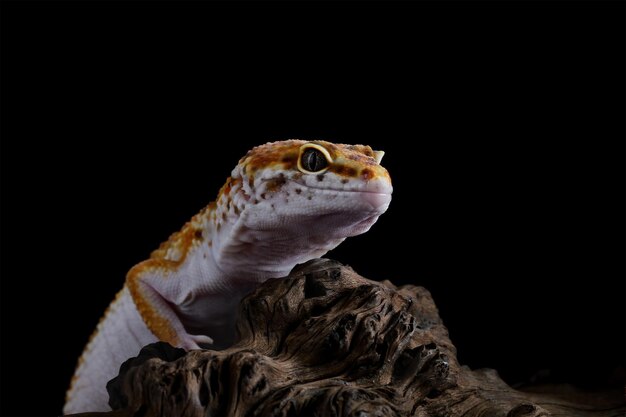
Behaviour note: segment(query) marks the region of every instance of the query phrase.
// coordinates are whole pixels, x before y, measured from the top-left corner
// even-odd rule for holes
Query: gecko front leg
[[[159,340],[166,341],[174,346],[181,347],[187,350],[196,349],[200,349],[200,344],[212,344],[213,340],[209,337],[205,335],[193,335],[188,333],[172,303],[161,294],[155,287],[154,283],[163,280],[163,277],[151,274],[145,270],[138,273],[131,270],[127,278],[126,283],[139,313],[150,330]]]

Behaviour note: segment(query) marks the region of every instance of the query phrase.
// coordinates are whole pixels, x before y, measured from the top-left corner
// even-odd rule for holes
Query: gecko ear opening
[[[374,158],[378,164],[380,164],[385,153],[384,151],[374,151]]]

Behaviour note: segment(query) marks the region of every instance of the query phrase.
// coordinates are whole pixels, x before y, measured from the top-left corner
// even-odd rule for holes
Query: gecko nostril
[[[361,177],[365,180],[369,180],[373,178],[374,176],[374,172],[370,169],[366,168],[361,171]]]

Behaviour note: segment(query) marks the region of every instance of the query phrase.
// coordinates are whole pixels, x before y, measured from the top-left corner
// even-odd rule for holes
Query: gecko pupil
[[[317,172],[327,167],[328,166],[328,162],[323,154],[319,150],[312,148],[308,148],[302,153],[301,158],[301,163],[302,167],[308,171],[313,172]]]

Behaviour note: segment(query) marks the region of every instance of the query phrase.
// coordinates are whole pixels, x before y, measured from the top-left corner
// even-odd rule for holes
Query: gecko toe
[[[205,344],[213,344],[214,342],[212,338],[208,336],[204,335],[189,335],[190,339],[198,345]]]

